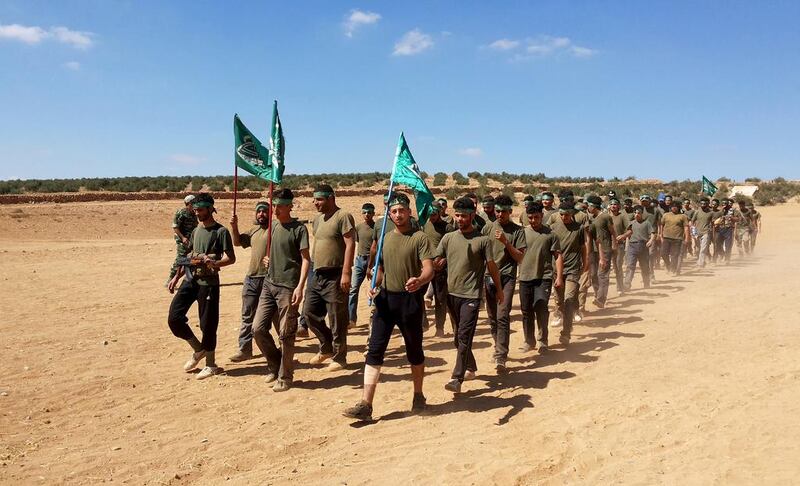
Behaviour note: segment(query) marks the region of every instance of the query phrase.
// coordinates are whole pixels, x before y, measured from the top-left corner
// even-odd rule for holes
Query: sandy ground
[[[350,337],[350,369],[333,373],[298,365],[296,389],[277,395],[263,382],[264,365],[260,359],[237,365],[226,360],[235,350],[239,323],[241,279],[250,253],[240,250],[236,266],[223,270],[218,360],[227,373],[201,382],[181,370],[190,347],[170,334],[165,321],[170,296],[163,286],[174,253],[168,222],[177,206],[166,201],[140,202],[0,206],[3,272],[0,281],[2,356],[0,371],[0,482],[7,484],[42,484],[119,482],[135,484],[435,484],[792,484],[800,471],[800,335],[796,310],[800,216],[797,204],[763,209],[764,228],[754,257],[704,271],[691,268],[679,279],[659,275],[658,283],[645,292],[637,276],[632,293],[611,299],[609,306],[576,325],[573,344],[566,349],[555,346],[547,356],[520,353],[521,332],[511,334],[510,375],[497,377],[490,365],[492,344],[487,324],[481,323],[475,345],[479,368],[479,379],[465,383],[463,396],[456,399],[443,389],[455,357],[450,338],[426,337],[428,415],[410,417],[411,385],[399,335],[394,338],[375,403],[375,424],[354,424],[340,413],[359,398],[366,328],[362,325]],[[303,364],[317,351],[313,340],[301,341],[298,359]],[[232,207],[230,201],[220,204],[219,220],[227,224]],[[299,217],[312,216],[310,202],[298,207]],[[343,206],[354,211],[362,201],[340,200]],[[512,328],[521,330],[519,310],[514,310]],[[362,298],[361,317],[368,315]]]

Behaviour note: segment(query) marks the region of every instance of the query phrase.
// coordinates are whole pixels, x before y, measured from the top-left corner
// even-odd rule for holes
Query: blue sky
[[[287,173],[390,171],[397,135],[403,130],[422,171],[542,172],[557,175],[676,179],[708,177],[800,177],[800,2],[549,1],[513,2],[443,1],[413,2],[76,1],[1,0],[0,5],[0,179],[142,175],[227,174],[233,170],[232,116],[238,112],[249,128],[265,139],[273,100],[277,98],[285,131]]]

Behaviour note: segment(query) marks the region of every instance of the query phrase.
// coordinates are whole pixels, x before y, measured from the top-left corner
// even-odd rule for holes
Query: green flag
[[[277,107],[277,101],[274,101],[269,152],[271,159],[272,171],[272,175],[269,180],[277,184],[281,184],[285,167],[284,160],[285,142]]]
[[[250,132],[237,115],[234,115],[234,122],[235,150],[235,161],[236,165],[251,174],[268,181],[272,180],[273,174],[272,160],[269,150]]]
[[[702,192],[709,196],[713,196],[717,192],[717,188],[710,180],[703,176],[702,179]]]
[[[430,190],[427,186],[411,153],[402,132],[399,139],[391,179],[395,184],[402,184],[413,190],[415,198],[415,204],[417,212],[418,221],[421,227],[426,223],[433,209],[432,205],[434,198]]]

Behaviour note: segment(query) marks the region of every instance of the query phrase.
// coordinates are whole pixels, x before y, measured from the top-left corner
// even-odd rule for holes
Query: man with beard
[[[215,356],[219,318],[219,302],[220,290],[218,273],[221,268],[235,263],[235,254],[230,234],[225,227],[215,221],[213,214],[214,210],[214,198],[209,193],[201,193],[192,202],[193,209],[200,223],[192,232],[190,240],[192,251],[189,256],[192,264],[179,267],[178,271],[168,284],[169,293],[175,292],[168,314],[168,322],[170,329],[175,336],[188,342],[194,352],[184,365],[184,371],[190,372],[196,369],[201,360],[205,358],[206,365],[197,375],[197,379],[204,379],[221,372],[221,368],[216,365]],[[202,339],[198,340],[188,323],[187,314],[193,302],[197,302]],[[186,278],[176,292],[177,283],[185,273]]]
[[[362,206],[362,215],[363,221],[356,226],[355,233],[357,244],[356,256],[354,262],[354,271],[348,298],[349,322],[350,327],[354,327],[357,323],[357,316],[358,300],[360,288],[363,282],[366,278],[370,256],[370,251],[375,225],[374,217],[375,213],[375,206],[371,203],[364,203]]]
[[[612,258],[611,262],[614,269],[616,284],[618,294],[622,294],[625,290],[624,281],[624,265],[626,246],[626,239],[623,235],[627,231],[627,227],[630,222],[627,215],[621,211],[619,199],[613,198],[609,200],[609,214],[611,218],[616,236],[616,240],[617,244],[616,249],[612,251]]]
[[[481,203],[482,207],[482,211],[480,215],[487,223],[487,224],[496,220],[497,219],[497,215],[495,207],[496,203],[495,199],[492,195],[488,195],[483,198]]]
[[[372,405],[385,355],[394,327],[398,327],[403,337],[408,361],[411,366],[413,386],[412,413],[424,410],[426,401],[422,391],[424,372],[423,333],[422,324],[424,311],[423,300],[424,287],[434,276],[433,262],[434,250],[426,234],[410,225],[410,200],[405,194],[395,194],[388,203],[389,214],[394,224],[394,229],[385,235],[382,254],[376,281],[379,285],[369,293],[376,307],[372,322],[364,373],[364,385],[360,402],[344,411],[345,416],[360,420],[372,420]]]
[[[239,232],[237,215],[233,215],[230,220],[232,241],[234,246],[245,248],[252,248],[249,265],[243,281],[242,296],[242,321],[240,326],[238,344],[239,351],[228,359],[233,362],[241,362],[252,358],[253,321],[267,271],[262,259],[266,256],[267,242],[267,233],[269,226],[269,203],[265,201],[259,201],[256,205],[255,224],[244,233]]]
[[[747,208],[751,213],[752,230],[751,237],[751,252],[753,251],[756,244],[757,237],[761,230],[761,213],[754,208],[754,204],[751,202],[747,204]]]
[[[481,232],[492,241],[491,250],[493,259],[499,271],[502,290],[503,300],[498,301],[493,297],[496,293],[491,276],[487,274],[486,289],[486,307],[495,344],[494,360],[497,373],[505,373],[509,349],[510,329],[510,315],[514,291],[516,284],[517,266],[524,256],[525,246],[525,235],[522,227],[510,220],[513,208],[513,201],[507,195],[499,195],[494,202],[497,210],[497,219],[486,224]]]
[[[278,392],[286,391],[292,386],[294,348],[299,315],[298,308],[302,299],[310,265],[308,233],[305,225],[291,217],[294,195],[290,189],[281,189],[272,200],[277,222],[273,221],[272,236],[269,257],[264,259],[264,263],[268,266],[253,323],[253,333],[255,341],[267,362],[266,383],[274,382],[273,391]],[[279,350],[269,332],[272,321],[277,321],[277,330],[281,345]]]
[[[550,228],[542,224],[543,214],[543,207],[541,203],[534,202],[525,209],[530,223],[524,230],[526,248],[519,272],[520,285],[520,306],[523,318],[523,330],[525,342],[521,350],[526,352],[535,349],[537,339],[540,353],[546,352],[549,340],[548,326],[549,320],[548,305],[553,284],[557,290],[563,287],[563,258],[561,254],[559,241]],[[534,329],[538,329],[538,338],[534,337]]]
[[[308,362],[313,365],[322,364],[332,359],[327,368],[330,372],[343,369],[347,363],[347,342],[348,314],[346,302],[351,282],[352,266],[355,251],[354,218],[348,213],[337,206],[334,191],[329,184],[319,184],[314,191],[314,205],[319,213],[312,223],[314,242],[312,260],[314,264],[314,273],[308,285],[304,301],[303,313],[311,330],[320,341],[319,353]],[[326,314],[330,317],[330,329],[325,322]]]
[[[658,263],[659,255],[659,243],[661,236],[661,220],[663,213],[661,209],[657,206],[652,206],[652,198],[648,195],[641,195],[640,200],[643,211],[642,215],[643,219],[650,221],[657,233],[657,237],[654,243],[648,247],[649,255],[649,275],[652,282],[656,282],[655,273],[655,269],[659,267]]]
[[[713,246],[714,252],[712,260],[712,264],[716,264],[717,260],[724,253],[724,249],[720,245],[721,241],[718,237],[718,232],[717,223],[724,214],[724,212],[720,204],[720,200],[716,198],[711,200],[712,223],[712,242],[710,246]]]
[[[723,201],[723,206],[721,210],[721,216],[716,219],[714,223],[716,230],[716,246],[719,251],[719,257],[715,251],[715,261],[719,259],[724,261],[726,264],[730,263],[731,253],[733,243],[735,227],[739,219],[737,212],[732,206],[732,199],[725,198]]]
[[[592,219],[589,226],[592,237],[591,268],[590,272],[595,293],[595,299],[593,303],[600,309],[604,308],[608,293],[611,264],[613,253],[617,248],[617,234],[614,228],[613,220],[610,214],[601,210],[602,199],[598,196],[592,195],[587,198],[588,212]]]
[[[697,250],[698,257],[697,264],[700,268],[704,268],[706,264],[706,259],[710,257],[709,249],[712,237],[712,233],[714,214],[709,206],[709,199],[703,196],[700,200],[700,209],[694,212],[691,222],[696,232],[698,241]]]
[[[735,240],[739,257],[750,254],[751,249],[750,247],[752,228],[752,214],[746,206],[747,202],[745,199],[738,199],[738,205],[737,216],[739,218],[736,225]]]
[[[586,225],[575,220],[574,216],[575,212],[573,200],[565,199],[559,206],[559,218],[552,223],[550,227],[553,233],[559,240],[559,244],[563,257],[563,272],[565,281],[563,287],[556,289],[556,302],[560,313],[563,317],[562,329],[560,339],[561,344],[568,345],[570,341],[573,321],[573,317],[578,309],[578,295],[581,275],[588,271],[590,246],[590,239]]]
[[[447,311],[447,269],[443,260],[434,263],[435,274],[430,283],[429,292],[434,303],[435,329],[436,337],[444,337],[444,327]],[[449,232],[455,229],[443,219],[441,215],[441,205],[437,202],[433,203],[434,208],[428,220],[424,226],[423,231],[431,242],[432,248],[437,248],[439,243],[444,235]]]
[[[653,225],[651,219],[644,217],[645,211],[643,206],[638,205],[634,207],[634,218],[630,223],[624,236],[628,239],[626,249],[625,290],[630,290],[637,263],[638,262],[642,275],[645,289],[650,287],[650,278],[649,249],[654,245],[656,236],[656,230]]]
[[[663,228],[661,237],[662,249],[662,256],[665,262],[666,270],[674,276],[680,275],[681,265],[683,250],[682,245],[690,245],[691,241],[689,220],[686,215],[681,213],[681,204],[676,201],[672,203],[670,212],[663,216],[662,221]]]
[[[477,366],[472,350],[472,345],[478,318],[485,274],[488,269],[496,289],[496,302],[503,302],[503,291],[497,266],[492,258],[491,241],[482,235],[478,229],[473,226],[473,219],[475,215],[475,203],[466,196],[454,202],[454,220],[458,229],[443,236],[436,250],[438,265],[442,265],[442,261],[446,262],[448,273],[448,309],[455,328],[454,342],[457,349],[457,355],[451,381],[444,386],[446,390],[456,393],[460,393],[463,380],[474,378]]]
[[[479,214],[476,211],[473,215],[473,226],[480,231],[481,231],[486,224],[487,224],[487,220],[485,219]],[[475,208],[479,207],[478,206],[478,196],[474,193],[467,193],[464,197],[468,198],[472,201]]]

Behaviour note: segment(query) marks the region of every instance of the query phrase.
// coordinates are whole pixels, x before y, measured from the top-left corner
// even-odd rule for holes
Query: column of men
[[[496,373],[505,373],[510,345],[512,300],[518,283],[523,326],[520,350],[546,352],[549,345],[549,300],[555,296],[555,325],[562,325],[559,341],[564,347],[571,342],[573,323],[583,320],[588,289],[594,288],[594,306],[602,310],[607,301],[612,269],[618,295],[630,290],[637,266],[648,289],[661,258],[668,273],[679,276],[684,259],[693,254],[699,268],[718,262],[729,262],[734,241],[741,256],[752,252],[761,228],[761,215],[743,199],[734,209],[733,200],[700,198],[697,210],[689,200],[675,201],[669,194],[657,205],[648,194],[640,195],[638,206],[630,197],[621,202],[611,190],[605,199],[591,193],[577,199],[571,190],[559,191],[557,206],[553,192],[524,197],[524,209],[517,222],[512,219],[514,202],[507,195],[483,198],[479,212],[477,195],[471,193],[454,201],[449,216],[445,199],[436,200],[433,213],[423,227],[413,218],[408,197],[400,192],[384,197],[385,221],[375,218],[375,206],[366,202],[361,209],[363,222],[356,224],[352,215],[337,206],[334,189],[322,183],[313,190],[314,205],[318,213],[310,225],[315,244],[310,252],[307,226],[292,216],[294,195],[290,189],[279,190],[272,201],[260,201],[255,205],[254,224],[242,232],[236,215],[230,219],[231,232],[214,219],[214,199],[207,193],[187,197],[174,222],[178,254],[167,286],[174,295],[167,321],[174,335],[186,341],[193,352],[182,368],[191,373],[206,359],[196,379],[204,379],[222,372],[215,359],[216,337],[219,318],[219,270],[235,262],[234,246],[252,248],[242,291],[242,315],[237,353],[229,359],[236,363],[253,358],[253,340],[266,362],[266,381],[276,393],[291,389],[298,322],[301,315],[318,341],[319,349],[308,362],[334,372],[347,367],[348,329],[358,325],[359,291],[376,266],[378,271],[367,295],[374,304],[365,356],[364,383],[361,399],[343,414],[363,421],[371,418],[373,400],[393,328],[401,330],[413,380],[412,413],[425,409],[423,333],[427,324],[424,301],[434,308],[435,337],[445,337],[445,320],[449,314],[456,354],[447,391],[460,394],[464,380],[474,379],[479,367],[472,350],[480,309],[485,302],[494,344],[493,362]],[[193,303],[197,301],[202,339],[196,338],[185,317]],[[382,252],[376,248],[385,225]],[[274,324],[279,346],[269,331]]]

